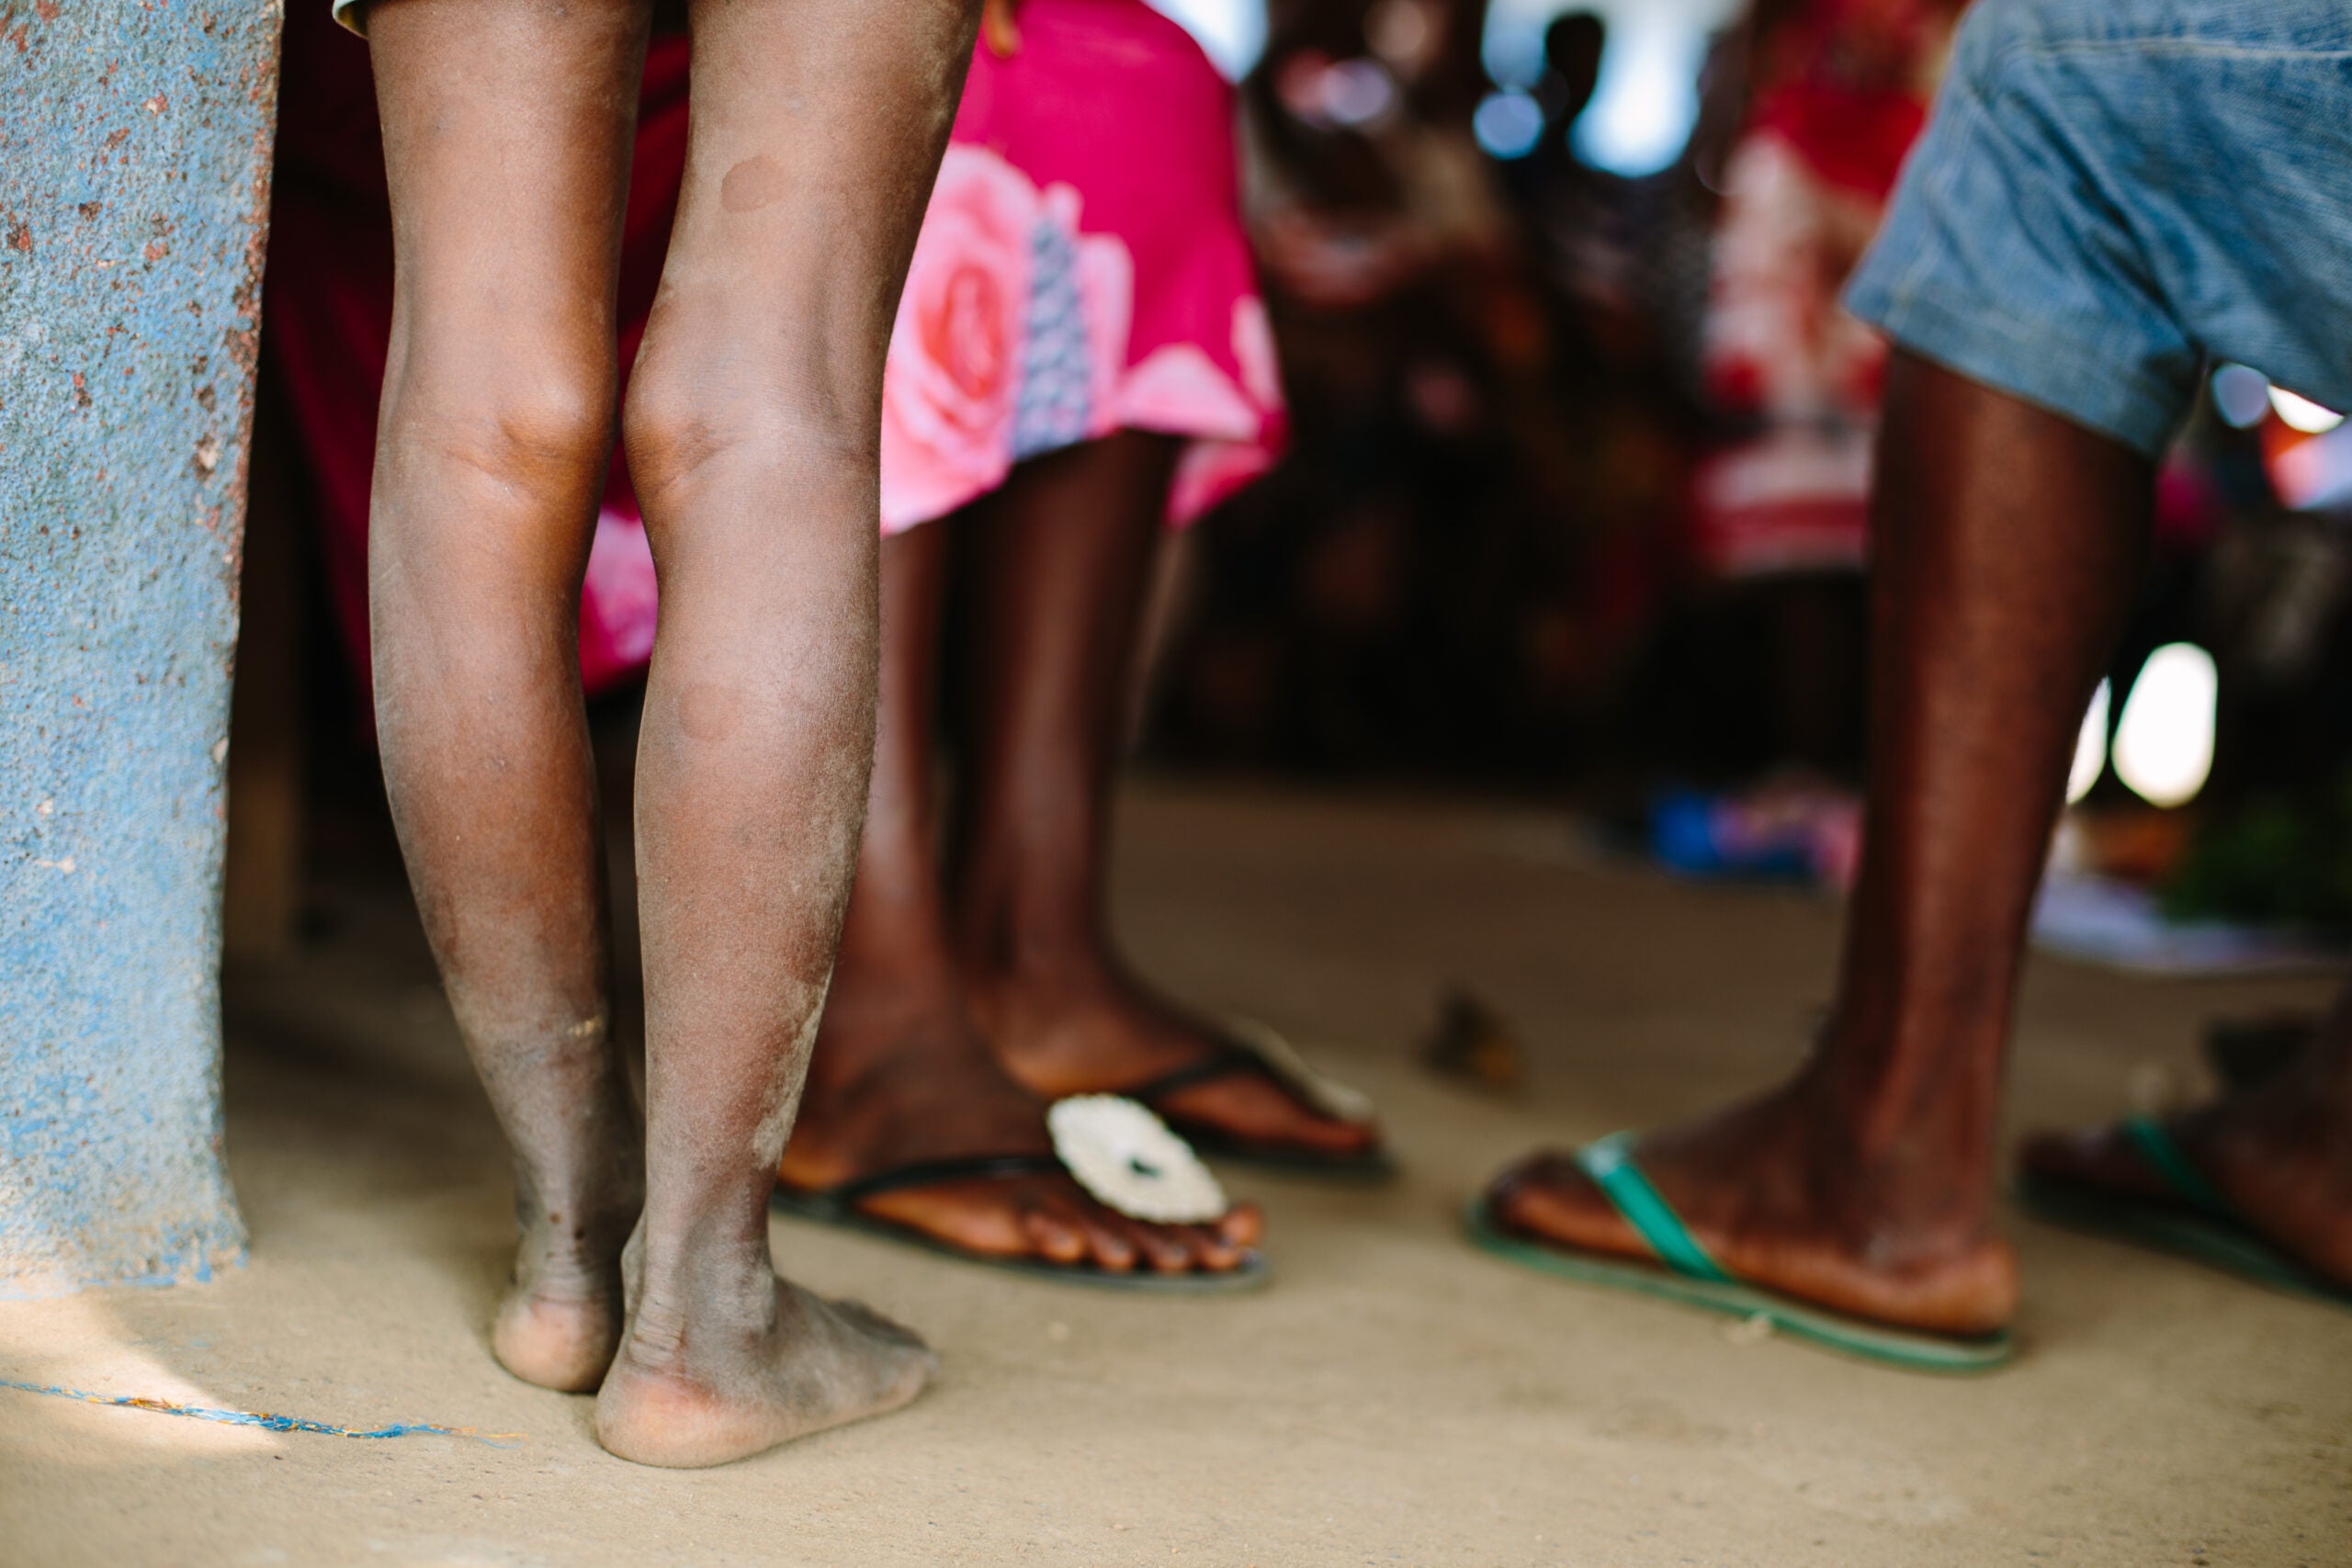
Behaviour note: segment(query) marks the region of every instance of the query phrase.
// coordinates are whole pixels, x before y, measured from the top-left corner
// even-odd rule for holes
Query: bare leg
[[[560,1390],[594,1389],[615,1352],[621,1319],[620,1249],[642,1201],[640,1145],[623,1071],[609,1037],[608,958],[593,775],[575,651],[577,597],[614,426],[613,318],[617,245],[646,19],[635,0],[590,0],[561,14],[529,0],[379,0],[369,10],[398,256],[394,320],[375,473],[369,561],[376,701],[389,795],[423,917],[458,1020],[514,1152],[522,1245],[492,1337],[495,1354],[516,1376]]]
[[[1105,886],[1112,794],[1140,616],[1178,446],[1170,437],[1126,432],[1030,462],[979,520],[979,662],[971,781],[956,886],[959,931],[977,1014],[1002,1062],[1024,1084],[1042,1096],[1124,1089],[1202,1060],[1218,1048],[1215,1032],[1141,986],[1117,956],[1108,927]],[[1320,1116],[1265,1078],[1232,1075],[1170,1094],[1166,1108],[1250,1141],[1345,1154],[1376,1143],[1375,1129]]]
[[[716,1463],[909,1401],[934,1364],[917,1339],[859,1307],[831,1304],[774,1277],[765,1204],[797,1105],[835,954],[865,798],[875,725],[878,440],[881,371],[896,301],[972,44],[976,7],[957,0],[920,0],[881,8],[833,0],[694,0],[693,124],[678,223],[625,413],[625,438],[663,588],[663,617],[646,695],[635,807],[647,992],[648,1188],[644,1220],[631,1247],[628,1330],[597,1405],[599,1437],[621,1456],[672,1466]]]
[[[2151,466],[2106,438],[1902,353],[1891,373],[1873,512],[1871,784],[1864,852],[1833,1021],[1813,1058],[1791,1084],[1724,1111],[1649,1134],[1639,1149],[1643,1167],[1721,1262],[1736,1274],[1848,1311],[1933,1330],[1974,1333],[2007,1322],[2016,1298],[2014,1255],[1991,1226],[1994,1122],[2023,935],[2081,715],[2132,592],[2149,527]],[[1570,1164],[1545,1156],[1505,1174],[1491,1195],[1502,1220],[1528,1234],[1576,1247],[1643,1257],[1647,1249]]]
[[[948,931],[933,844],[933,696],[940,603],[951,523],[942,520],[885,542],[882,551],[883,644],[879,738],[854,896],[798,1127],[782,1165],[786,1180],[816,1189],[919,1162],[964,1156],[1050,1152],[1043,1102],[1008,1077],[970,1024]],[[1217,1225],[1159,1225],[1121,1217],[1096,1202],[1066,1176],[941,1183],[876,1195],[866,1206],[874,1213],[985,1257],[1022,1256],[1125,1272],[1140,1263],[1167,1271],[1234,1269],[1261,1229],[1256,1210],[1238,1207]]]

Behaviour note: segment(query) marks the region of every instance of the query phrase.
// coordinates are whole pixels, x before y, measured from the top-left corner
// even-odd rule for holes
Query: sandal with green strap
[[[2037,1172],[2021,1175],[2017,1197],[2029,1213],[2061,1226],[2185,1257],[2278,1290],[2343,1305],[2352,1305],[2352,1291],[2324,1278],[2290,1258],[2262,1236],[2196,1167],[2166,1128],[2154,1117],[2132,1116],[2117,1125],[2143,1164],[2163,1178],[2175,1195],[2167,1200],[2127,1194]]]
[[[1483,1195],[1470,1205],[1465,1221],[1474,1242],[1489,1252],[1532,1269],[1577,1281],[1645,1294],[1744,1319],[1762,1319],[1781,1334],[1876,1362],[1916,1371],[1962,1373],[1986,1371],[2005,1363],[2013,1354],[2012,1336],[2006,1329],[1980,1337],[1946,1336],[1896,1328],[1810,1305],[1737,1279],[1712,1258],[1631,1156],[1634,1134],[1621,1132],[1576,1151],[1576,1163],[1657,1255],[1657,1264],[1616,1258],[1537,1242],[1501,1229]]]

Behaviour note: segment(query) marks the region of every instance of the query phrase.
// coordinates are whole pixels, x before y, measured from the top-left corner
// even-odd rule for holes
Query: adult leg
[[[1138,1085],[1202,1060],[1219,1049],[1215,1032],[1141,986],[1117,955],[1108,927],[1105,887],[1112,795],[1143,600],[1159,539],[1178,443],[1168,437],[1127,431],[1029,462],[979,521],[973,762],[956,879],[959,931],[977,1014],[1001,1058],[1020,1081],[1046,1098]],[[1374,1128],[1323,1117],[1261,1077],[1230,1075],[1166,1095],[1166,1109],[1250,1140],[1340,1154],[1376,1143]]]
[[[854,892],[797,1128],[782,1164],[786,1180],[820,1189],[921,1162],[969,1156],[1051,1152],[1043,1102],[1005,1075],[970,1023],[951,943],[933,841],[933,703],[939,621],[951,523],[944,520],[887,540],[882,547],[882,650],[879,733]],[[948,1182],[878,1194],[865,1204],[873,1213],[986,1257],[1024,1256],[1125,1272],[1141,1261],[1166,1270],[1236,1268],[1261,1227],[1254,1209],[1236,1209],[1219,1226],[1157,1225],[1121,1217],[1094,1201],[1066,1176]]]
[[[1863,853],[1833,1019],[1813,1056],[1790,1084],[1722,1112],[1648,1134],[1638,1148],[1643,1168],[1718,1260],[1736,1274],[1842,1310],[1931,1330],[1969,1333],[2005,1324],[2015,1305],[2015,1258],[1990,1224],[1996,1102],[2024,932],[2081,716],[2132,593],[2149,530],[2152,465],[2114,441],[1901,352],[1890,372],[1872,518],[1870,788]],[[1645,1258],[1648,1249],[1570,1162],[1545,1156],[1505,1174],[1491,1195],[1503,1222],[1529,1235],[1578,1247]]]
[[[900,285],[969,55],[976,6],[956,0],[871,6],[842,0],[692,0],[694,114],[677,226],[624,414],[625,440],[663,589],[663,614],[644,703],[635,808],[647,1005],[647,1197],[630,1248],[628,1324],[597,1403],[599,1438],[622,1457],[672,1465],[712,1464],[910,1400],[934,1362],[914,1337],[858,1306],[829,1303],[774,1275],[766,1203],[797,1101],[835,954],[866,791],[874,735],[879,397],[883,360]]]
[[[594,781],[575,650],[577,598],[614,428],[613,316],[618,241],[647,15],[639,0],[592,0],[560,13],[533,0],[377,0],[368,11],[396,240],[395,306],[372,495],[370,589],[375,696],[388,792],[421,912],[459,1025],[514,1152],[522,1246],[493,1332],[494,1353],[516,1376],[557,1389],[593,1390],[611,1360],[621,1323],[620,1251],[642,1201],[640,1143],[607,1011],[609,959]]]

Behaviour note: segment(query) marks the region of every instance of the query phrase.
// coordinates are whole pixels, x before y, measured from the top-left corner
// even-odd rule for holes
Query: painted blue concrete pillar
[[[243,1258],[243,1235],[222,1165],[218,987],[226,739],[277,78],[279,8],[272,0],[0,0],[0,1295],[47,1294],[100,1284],[197,1280]]]

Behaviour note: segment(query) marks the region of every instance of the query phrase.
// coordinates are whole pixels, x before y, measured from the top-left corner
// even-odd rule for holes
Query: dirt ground
[[[230,998],[228,1151],[254,1236],[250,1266],[206,1286],[0,1304],[0,1377],[365,1425],[423,1421],[514,1436],[363,1440],[240,1428],[0,1390],[0,1563],[815,1564],[2312,1564],[2352,1562],[2352,1315],[2012,1218],[2028,1280],[2019,1362],[1985,1379],[1938,1381],[1727,1332],[1722,1320],[1528,1274],[1467,1248],[1453,1215],[1486,1171],[1521,1148],[1664,1118],[1770,1076],[1798,1053],[1831,973],[1838,913],[1799,894],[1692,889],[1593,862],[1557,817],[1440,806],[1151,787],[1136,790],[1124,825],[1123,920],[1143,966],[1197,1000],[1267,1018],[1381,1100],[1408,1167],[1394,1186],[1361,1190],[1227,1173],[1270,1211],[1275,1283],[1255,1297],[1158,1301],[1024,1280],[779,1221],[779,1259],[817,1288],[863,1297],[921,1328],[944,1354],[943,1376],[911,1410],[711,1472],[650,1472],[605,1457],[588,1435],[589,1403],[514,1382],[488,1359],[484,1325],[508,1261],[510,1190],[492,1118],[468,1070],[397,883],[330,886],[330,928],[294,966],[238,978]],[[2320,981],[2160,986],[2042,963],[2030,978],[2011,1100],[2014,1124],[2098,1118],[2194,1087],[2196,1025],[2208,1013],[2320,1001]],[[1508,1100],[1430,1076],[1413,1059],[1443,987],[1459,980],[1507,1014],[1530,1046],[1530,1084]]]

